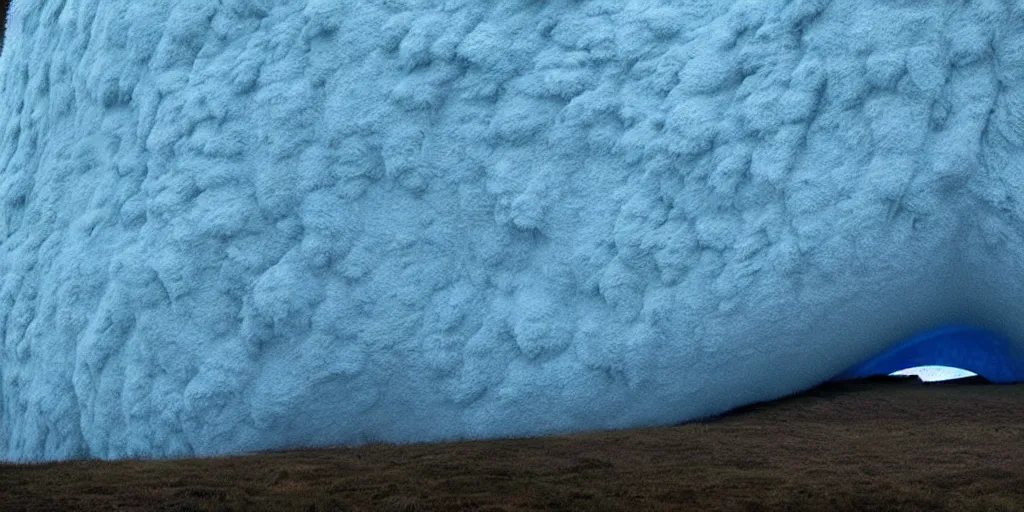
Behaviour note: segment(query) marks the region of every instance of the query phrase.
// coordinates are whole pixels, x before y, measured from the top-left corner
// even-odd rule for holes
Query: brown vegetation
[[[83,461],[36,465],[0,465],[0,508],[8,510],[389,510],[393,511],[448,510],[922,510],[1024,511],[1024,386],[982,386],[975,381],[924,385],[915,379],[877,379],[822,386],[800,396],[750,407],[711,421],[678,426],[529,439],[400,446],[379,444],[355,448],[280,452],[207,460],[97,462]]]

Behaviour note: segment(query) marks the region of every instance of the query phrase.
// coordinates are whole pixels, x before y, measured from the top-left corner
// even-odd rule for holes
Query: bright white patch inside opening
[[[906,369],[895,372],[889,375],[898,376],[904,376],[915,375],[925,382],[930,382],[952,380],[976,376],[978,374],[958,368],[943,366],[921,366]]]

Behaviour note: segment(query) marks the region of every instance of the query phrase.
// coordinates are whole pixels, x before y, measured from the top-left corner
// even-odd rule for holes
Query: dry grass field
[[[0,465],[0,510],[274,511],[365,510],[401,511],[664,510],[791,510],[1024,511],[1024,386],[992,386],[976,380],[926,384],[912,379],[884,378],[821,386],[802,395],[749,407],[709,421],[670,427],[528,439],[399,446],[379,444],[356,448],[292,451],[203,460],[98,462],[84,461],[35,465]]]

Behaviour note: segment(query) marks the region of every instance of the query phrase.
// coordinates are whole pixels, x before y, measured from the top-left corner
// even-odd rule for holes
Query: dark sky
[[[9,5],[9,0],[0,0],[0,49],[2,49],[4,32],[6,27],[6,17]]]

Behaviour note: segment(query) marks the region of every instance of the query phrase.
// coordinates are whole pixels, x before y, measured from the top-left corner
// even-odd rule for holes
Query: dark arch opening
[[[870,359],[847,370],[835,377],[833,381],[851,380],[886,375],[909,368],[928,366],[943,366],[968,370],[996,384],[1008,384],[1024,382],[1024,359],[1008,339],[990,330],[967,326],[949,326],[923,333],[895,346]]]

